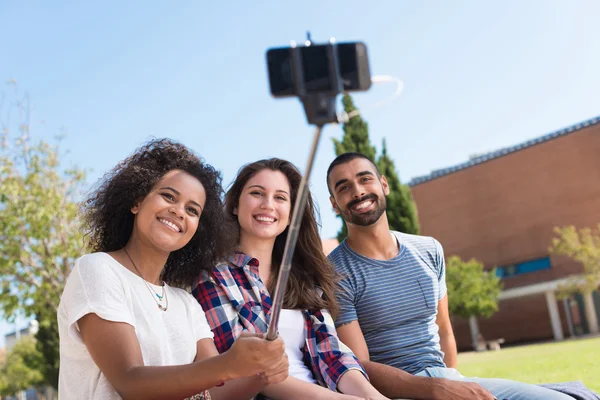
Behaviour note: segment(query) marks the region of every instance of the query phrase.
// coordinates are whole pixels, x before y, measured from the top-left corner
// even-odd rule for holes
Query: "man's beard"
[[[385,196],[379,197],[374,194],[368,194],[359,199],[351,200],[346,206],[346,211],[342,214],[345,221],[352,224],[360,226],[369,226],[378,221],[381,216],[386,210],[386,201]],[[374,200],[374,208],[368,212],[360,213],[355,213],[352,209],[354,206],[366,200]]]

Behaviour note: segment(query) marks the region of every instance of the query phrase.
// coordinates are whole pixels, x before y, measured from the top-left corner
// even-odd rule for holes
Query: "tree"
[[[410,188],[406,185],[401,184],[400,180],[396,172],[393,160],[388,155],[386,142],[383,138],[382,153],[377,162],[377,165],[380,171],[387,179],[390,189],[390,193],[387,197],[387,215],[392,229],[406,233],[415,234],[419,234],[419,225],[416,206],[411,193]]]
[[[568,256],[572,259],[581,263],[583,267],[584,271],[583,277],[571,278],[566,284],[559,286],[559,297],[567,297],[572,294],[577,293],[582,293],[584,297],[585,312],[589,327],[591,333],[599,333],[598,320],[594,308],[592,293],[597,290],[600,283],[600,223],[596,229],[584,228],[577,230],[574,226],[556,227],[554,230],[558,237],[553,238],[552,245],[549,250],[552,254]]]
[[[27,95],[20,96],[15,88],[15,101],[9,105],[9,110],[16,110],[20,115],[16,138],[12,134],[9,117],[1,121],[0,154],[0,310],[11,322],[17,313],[38,319],[40,329],[37,335],[37,347],[45,359],[43,370],[44,377],[48,384],[56,387],[58,380],[58,335],[56,312],[65,283],[75,261],[83,252],[83,239],[78,222],[78,206],[75,199],[80,193],[85,174],[82,170],[62,168],[59,161],[59,148],[42,141],[33,144],[29,134],[29,108]],[[15,87],[14,81],[8,81]]]
[[[0,395],[13,395],[20,391],[32,388],[39,389],[43,387],[45,382],[41,369],[44,362],[43,358],[36,347],[35,340],[30,337],[25,337],[16,343],[12,349],[8,352],[5,362],[0,368]]]
[[[343,125],[344,134],[341,141],[333,138],[335,155],[339,155],[349,152],[359,152],[363,154],[376,164],[381,172],[387,179],[390,187],[390,193],[387,197],[387,214],[391,229],[407,233],[418,234],[419,228],[416,206],[412,198],[409,186],[401,184],[392,159],[388,156],[386,143],[384,138],[382,154],[376,161],[376,148],[370,143],[368,125],[359,114],[351,119]],[[357,110],[350,95],[344,95],[342,100],[345,112],[349,114]],[[339,242],[347,236],[347,228],[344,222],[337,237]]]
[[[376,151],[375,147],[371,145],[369,138],[368,124],[363,120],[360,114],[355,116],[343,125],[344,134],[341,142],[333,137],[335,154],[338,155],[348,152],[359,152],[363,154],[373,161],[375,160]],[[350,95],[345,94],[342,100],[345,112],[349,114],[355,110],[356,108]]]
[[[476,317],[490,318],[498,309],[498,301],[502,288],[502,284],[496,274],[496,269],[486,272],[482,263],[474,259],[465,262],[459,257],[454,255],[447,259],[446,278],[448,293],[449,314],[469,319],[473,343],[475,348],[479,334]]]
[[[58,383],[59,361],[59,340],[58,325],[56,317],[56,310],[53,308],[47,308],[44,310],[36,310],[36,318],[39,322],[39,327],[36,336],[36,347],[44,360],[40,370],[45,378],[47,384],[56,388]]]

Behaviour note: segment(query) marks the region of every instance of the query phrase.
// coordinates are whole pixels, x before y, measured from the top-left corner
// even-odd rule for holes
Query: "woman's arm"
[[[371,400],[382,400],[387,398],[377,391],[359,370],[350,370],[343,374],[338,383],[338,390],[345,394],[349,394]]]
[[[229,350],[223,354],[187,365],[169,366],[144,366],[141,349],[134,328],[129,324],[104,320],[95,314],[88,314],[77,321],[83,341],[96,364],[122,398],[127,399],[182,399],[213,387],[222,382],[245,377],[251,377],[268,370],[280,362],[285,350],[283,340],[268,341],[258,337],[244,336],[239,338]]]
[[[321,374],[322,381],[333,391],[339,391],[338,384],[342,376],[351,370],[355,370],[363,375],[366,382],[366,372],[350,348],[340,341],[332,318],[327,310],[321,310],[315,312],[309,311],[310,322],[306,327],[307,343],[306,347],[313,364],[313,372]]]
[[[216,400],[229,399],[252,398],[270,383],[279,383],[287,377],[289,368],[287,358],[284,353],[284,356],[279,363],[271,367],[260,376],[258,375],[241,378],[229,381],[225,385],[218,387],[214,387],[210,389],[211,398]],[[219,356],[219,354],[212,340],[213,339],[203,339],[197,342],[197,352],[195,362],[199,362],[206,359]]]
[[[306,382],[291,376],[288,376],[283,382],[266,387],[262,392],[265,395],[270,398],[277,400],[300,400],[311,399],[334,400],[360,400],[361,398],[343,394],[332,391],[329,389],[313,383]]]

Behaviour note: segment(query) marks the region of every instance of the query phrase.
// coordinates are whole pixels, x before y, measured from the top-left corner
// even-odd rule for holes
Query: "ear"
[[[382,185],[384,193],[386,196],[390,194],[390,190],[389,185],[385,176],[382,175],[380,179],[380,181]]]
[[[341,212],[333,196],[330,196],[329,199],[333,209],[337,216],[341,214]]]
[[[235,214],[237,217],[238,213],[238,208],[236,207],[235,206],[232,212],[234,216]]]
[[[131,212],[135,215],[139,212],[139,202],[137,203],[131,208]]]

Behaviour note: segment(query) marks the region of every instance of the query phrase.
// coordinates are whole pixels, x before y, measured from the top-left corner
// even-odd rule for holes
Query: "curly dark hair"
[[[318,229],[319,225],[319,213],[318,208],[309,192],[307,199],[307,203],[302,216],[297,245],[293,254],[292,265],[282,307],[289,309],[308,309],[313,310],[328,309],[334,318],[340,309],[335,296],[336,285],[339,279],[333,267],[324,254]],[[239,243],[239,227],[238,217],[232,212],[238,205],[241,193],[248,180],[261,171],[266,169],[283,173],[289,182],[291,190],[290,197],[292,199],[291,210],[293,210],[302,177],[301,173],[291,162],[276,158],[270,158],[261,160],[245,165],[239,170],[236,178],[227,192],[225,199],[225,212],[236,225],[238,237],[235,243]],[[275,240],[272,256],[272,276],[278,276],[289,229],[289,225]],[[274,293],[277,279],[271,279],[268,286],[269,293]]]
[[[223,212],[221,177],[220,173],[185,146],[170,139],[155,139],[143,145],[104,176],[83,205],[84,219],[84,228],[90,249],[94,251],[109,252],[119,250],[125,246],[132,234],[134,219],[131,209],[136,203],[145,197],[165,174],[172,170],[183,170],[198,179],[206,190],[206,202],[196,231],[193,237],[183,248],[170,253],[161,277],[170,285],[186,288],[193,287],[196,283],[201,270],[210,270],[226,256],[232,253],[237,230]]]

